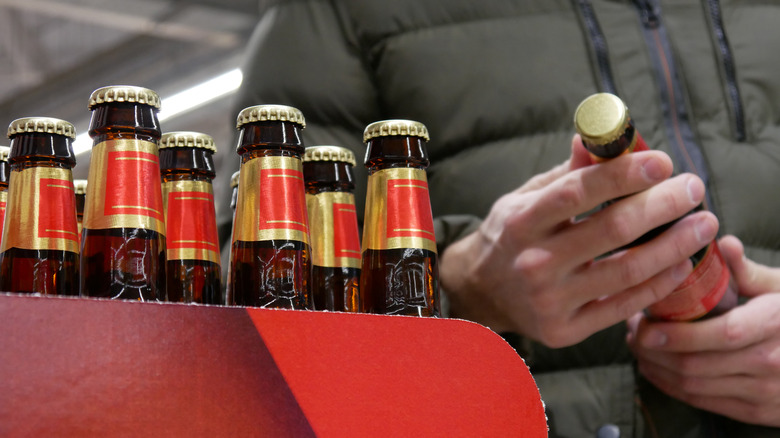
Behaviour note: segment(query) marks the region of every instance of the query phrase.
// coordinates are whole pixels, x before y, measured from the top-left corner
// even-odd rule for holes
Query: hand
[[[623,320],[665,296],[690,273],[692,267],[688,257],[714,239],[718,227],[717,220],[710,212],[699,212],[685,217],[650,242],[594,261],[597,257],[631,242],[650,230],[685,215],[703,200],[704,188],[700,178],[687,174],[670,178],[673,164],[666,154],[656,151],[631,153],[601,164],[592,165],[579,137],[574,136],[571,158],[565,163],[528,181],[523,187],[500,198],[494,205],[479,230],[450,246],[442,255],[440,269],[441,284],[450,299],[453,316],[477,321],[497,331],[513,331],[554,347],[572,345],[598,331]],[[581,221],[571,219],[609,200],[625,197]]]
[[[652,322],[637,314],[629,323],[628,341],[638,360],[640,372],[660,390],[693,406],[749,423],[780,427],[780,292],[780,269],[766,267],[744,258],[742,243],[732,235],[720,240],[720,248],[729,265],[740,293],[754,298],[742,305],[718,317],[690,323]]]

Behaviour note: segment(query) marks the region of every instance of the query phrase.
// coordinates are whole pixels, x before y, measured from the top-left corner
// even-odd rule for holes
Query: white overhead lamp
[[[242,81],[242,73],[238,67],[218,76],[166,98],[161,98],[161,109],[158,115],[158,121],[168,120],[199,107],[207,103],[235,92],[239,87]],[[73,143],[74,153],[78,155],[90,151],[92,146],[92,140],[86,132],[77,136]]]

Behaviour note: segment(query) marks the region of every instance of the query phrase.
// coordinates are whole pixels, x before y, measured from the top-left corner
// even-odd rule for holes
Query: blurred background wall
[[[215,157],[217,170],[222,159],[237,159],[233,143],[235,117],[231,90],[239,85],[243,51],[259,15],[259,0],[0,0],[0,128],[3,132],[0,144],[9,145],[5,131],[12,120],[22,117],[41,116],[57,117],[73,123],[80,137],[75,149],[84,151],[77,156],[74,178],[85,179],[88,173],[91,141],[87,136],[90,114],[86,104],[93,89],[108,85],[137,85],[155,90],[162,97],[161,124],[163,131],[192,130],[206,133],[214,137],[219,151]],[[216,91],[220,96],[179,114],[170,114],[176,95],[218,77],[223,78]],[[230,176],[219,175],[215,183],[215,193],[220,193],[220,185],[228,182]],[[197,89],[184,95],[191,97],[208,96],[209,90]]]

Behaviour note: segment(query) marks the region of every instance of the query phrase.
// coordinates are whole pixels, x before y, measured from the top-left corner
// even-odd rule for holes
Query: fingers
[[[780,336],[780,293],[762,295],[720,316],[700,321],[685,323],[658,322],[639,324],[635,335],[636,340],[643,348],[673,352],[693,352],[738,350],[762,341],[771,337]]]
[[[651,383],[664,392],[695,407],[750,423],[776,426],[780,425],[780,385],[773,376],[765,377],[746,374],[737,374],[713,377],[686,376],[673,369],[662,367],[640,359],[638,369]]]
[[[773,268],[753,262],[745,257],[744,252],[744,248],[740,240],[734,236],[725,236],[719,242],[719,246],[724,257],[734,277],[739,293],[746,296],[756,296],[764,293],[780,291],[780,269]]]
[[[575,324],[588,328],[599,330],[610,326],[626,319],[652,304],[664,298],[692,272],[692,264],[688,258],[654,276],[648,280],[614,295],[606,296],[589,302],[580,307],[574,319]]]
[[[578,288],[581,292],[577,294],[575,304],[580,305],[603,296],[618,293],[638,287],[647,294],[652,293],[657,297],[650,304],[669,294],[685,277],[680,278],[671,274],[683,275],[680,271],[671,270],[663,274],[659,274],[681,263],[688,262],[690,256],[703,247],[714,238],[718,228],[717,220],[711,213],[699,212],[685,217],[674,224],[663,233],[643,244],[599,260],[578,271]],[[644,308],[640,306],[631,313],[623,314],[623,319]],[[617,303],[626,302],[627,298],[619,298]],[[690,271],[691,264],[686,263],[686,270]],[[660,275],[663,279],[652,279]]]
[[[681,175],[663,182],[650,189],[619,201],[551,238],[549,248],[552,253],[566,254],[571,263],[581,264],[588,260],[629,244],[642,236],[649,231],[678,219],[700,204],[704,196],[704,187],[700,179],[692,175]],[[714,239],[718,228],[716,217],[710,215],[706,217],[696,213],[686,217],[685,226],[678,226],[675,237],[684,239],[677,241],[666,239],[667,245],[656,250],[665,258],[677,256],[676,260],[665,260],[667,264],[652,268],[654,273],[694,253]],[[646,271],[648,266],[627,265],[623,268],[628,271]],[[573,249],[584,249],[580,259],[574,259],[570,256]]]

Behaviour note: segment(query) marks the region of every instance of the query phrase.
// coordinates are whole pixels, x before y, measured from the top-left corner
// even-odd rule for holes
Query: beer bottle
[[[730,272],[715,240],[690,257],[694,267],[693,272],[666,298],[650,306],[646,311],[649,317],[656,319],[682,321],[687,321],[722,314],[737,304],[737,293]],[[632,151],[649,150],[644,141],[633,125],[627,108],[620,98],[608,93],[599,93],[586,98],[575,111],[575,127],[583,139],[583,143],[595,161],[604,161]],[[625,248],[636,246],[652,239],[673,225],[676,220],[650,231]],[[692,212],[703,210],[705,205],[699,205]]]
[[[230,182],[231,192],[231,197],[230,206],[234,216],[236,210],[238,199],[238,187],[239,181],[240,171],[237,171],[232,174]]]
[[[238,190],[240,171],[236,171],[231,176],[230,182],[231,192],[231,196],[230,207],[232,212],[231,231],[231,244],[233,241],[233,237],[235,234],[235,216],[238,200]],[[223,297],[223,302],[230,303],[229,297],[232,297],[231,285],[231,281],[226,281],[226,285]],[[228,256],[226,277],[227,279],[231,278],[232,251],[227,251],[227,258]]]
[[[84,209],[86,194],[87,184],[87,180],[81,179],[74,180],[74,184],[76,200],[76,207],[79,241],[80,243],[83,227],[83,219]]]
[[[324,310],[350,312],[359,312],[359,290],[361,257],[358,227],[354,196],[355,183],[352,169],[356,163],[354,154],[348,149],[336,146],[315,146],[306,148],[303,160],[303,170],[306,188],[306,201],[309,218],[312,255],[311,293],[315,310]]]
[[[588,97],[581,102],[575,112],[574,121],[576,131],[580,134],[584,146],[589,152],[593,162],[602,162],[624,154],[639,151],[649,150],[644,140],[636,130],[627,108],[620,98],[610,93],[598,93]]]
[[[12,292],[37,293],[48,295],[74,295],[78,293],[79,249],[72,170],[77,161],[71,144],[76,135],[73,125],[63,120],[43,117],[31,117],[14,120],[9,126],[8,135],[11,140],[11,150],[8,160],[11,171],[4,231],[0,246],[0,290]]]
[[[309,236],[301,158],[305,149],[300,134],[306,123],[302,113],[294,108],[281,105],[261,105],[246,108],[240,112],[237,118],[239,133],[237,152],[241,157],[241,162],[234,232],[232,243],[229,285],[231,304],[242,306],[306,309],[310,307],[309,280],[311,272]]]
[[[0,239],[2,234],[7,202],[8,196],[8,186],[10,174],[10,166],[8,162],[8,158],[10,151],[10,147],[6,146],[0,146]]]
[[[217,305],[222,304],[220,256],[212,182],[216,174],[212,156],[216,151],[214,140],[208,135],[196,132],[170,132],[162,135],[159,150],[163,200],[166,222],[166,250],[167,254],[166,283],[168,301]]]
[[[147,301],[165,299],[165,234],[158,149],[161,132],[157,116],[161,100],[153,90],[132,86],[110,86],[97,89],[90,96],[89,107],[92,112],[89,134],[94,139],[88,178],[89,183],[86,197],[82,246],[81,281],[81,296]]]
[[[436,246],[426,172],[429,161],[425,143],[429,140],[427,128],[421,123],[408,120],[389,120],[372,123],[364,130],[364,140],[367,144],[365,163],[368,170],[368,187],[364,220],[361,280],[360,287],[362,312],[373,313],[426,316],[439,316],[438,267]]]

